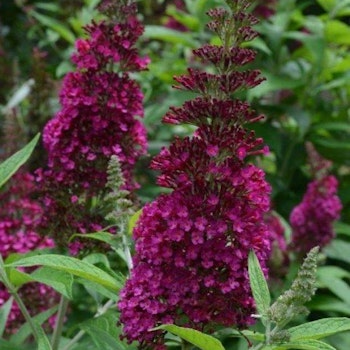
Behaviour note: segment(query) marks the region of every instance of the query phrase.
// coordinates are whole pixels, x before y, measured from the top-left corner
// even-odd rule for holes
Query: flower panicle
[[[332,163],[321,156],[316,150],[312,144],[308,143],[306,146],[309,157],[310,170],[314,178],[308,185],[302,200],[298,205],[294,207],[290,215],[290,222],[292,229],[292,238],[290,246],[290,250],[300,255],[304,254],[314,246],[317,245],[322,249],[331,242],[335,235],[333,225],[335,221],[339,219],[342,207],[341,201],[337,194],[338,188],[338,181],[335,176],[329,174],[329,169]]]
[[[244,70],[246,64],[254,60],[254,52],[239,47],[242,41],[253,37],[252,17],[244,12],[249,2],[232,1],[233,11],[218,9],[208,12],[213,20],[210,25],[220,33],[222,46],[205,46],[194,51],[195,56],[212,65],[211,72],[189,68],[187,74],[175,78],[179,89],[195,92],[200,96],[184,103],[181,107],[171,107],[162,121],[172,124],[186,123],[196,126],[194,134],[182,139],[177,136],[168,148],[163,148],[150,164],[152,168],[160,171],[157,184],[173,189],[171,193],[164,194],[145,206],[133,232],[135,243],[135,253],[131,275],[121,293],[118,305],[121,313],[120,321],[123,325],[123,335],[130,342],[137,340],[140,344],[140,349],[165,349],[163,332],[149,332],[151,328],[161,324],[171,323],[198,329],[213,329],[216,325],[242,327],[253,323],[254,301],[250,291],[247,267],[248,252],[254,248],[265,273],[271,245],[270,233],[264,221],[264,214],[270,210],[270,185],[266,182],[264,172],[255,165],[247,163],[247,157],[267,153],[267,149],[262,138],[257,138],[254,132],[246,128],[246,124],[256,122],[262,118],[253,111],[247,103],[240,100],[235,93],[255,86],[261,82],[260,72],[253,70]]]
[[[104,215],[97,208],[96,199],[102,199],[108,191],[106,185],[108,181],[107,169],[109,160],[114,156],[118,158],[125,183],[122,189],[132,192],[138,187],[133,175],[134,166],[139,157],[147,151],[146,130],[141,120],[144,114],[142,102],[143,95],[139,85],[129,73],[145,69],[150,59],[140,56],[135,44],[144,30],[136,15],[135,2],[122,0],[118,1],[106,0],[101,3],[101,10],[108,17],[98,22],[93,22],[85,28],[88,37],[76,40],[76,51],[71,58],[77,69],[67,74],[64,79],[60,95],[61,110],[46,124],[43,135],[44,146],[48,154],[47,168],[37,170],[37,180],[40,184],[45,210],[42,225],[42,233],[54,232],[56,241],[60,247],[66,247],[72,234],[97,231],[106,226]],[[71,251],[74,255],[79,251],[80,247],[78,243]]]
[[[125,186],[125,180],[122,171],[120,162],[117,156],[113,155],[110,160],[108,164],[107,173],[108,174],[106,186],[110,192],[107,193],[104,198],[104,209],[108,211],[107,215],[105,216],[106,220],[114,224],[119,224],[123,225],[125,220],[135,213],[134,203],[130,199],[130,191],[122,188]]]

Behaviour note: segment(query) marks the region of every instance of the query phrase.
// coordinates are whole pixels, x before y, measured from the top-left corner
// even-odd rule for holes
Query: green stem
[[[64,320],[66,313],[69,301],[66,297],[62,295],[61,298],[58,311],[57,318],[54,331],[52,337],[51,344],[52,342],[52,350],[57,350],[59,346],[61,336],[63,328]]]
[[[4,268],[4,263],[2,258],[0,255],[0,280],[2,281],[6,288],[13,297],[17,304],[25,319],[29,325],[31,329],[35,339],[38,343],[40,337],[32,318],[31,317],[25,305],[17,292],[16,288],[12,285],[7,276],[6,272]]]
[[[126,263],[128,268],[129,272],[130,273],[133,267],[133,263],[131,253],[129,246],[127,228],[127,224],[123,221],[119,226],[120,231],[122,234],[122,246],[125,256]]]
[[[266,338],[266,344],[269,345],[270,345],[271,333],[271,322],[269,321],[267,321],[266,328],[265,336]]]
[[[297,142],[296,140],[293,140],[289,145],[284,156],[284,159],[280,169],[280,177],[283,178],[290,177],[290,174],[288,174],[288,164],[290,160],[292,153]],[[289,182],[288,180],[287,182]]]
[[[21,311],[25,319],[28,323],[37,342],[39,342],[39,335],[37,331],[34,323],[27,309],[22,300],[14,288],[12,290],[9,285],[5,286],[7,287],[9,291],[12,295],[17,304]]]

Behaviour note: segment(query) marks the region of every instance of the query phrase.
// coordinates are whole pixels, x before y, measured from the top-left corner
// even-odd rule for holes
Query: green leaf
[[[336,222],[334,226],[335,231],[337,234],[338,235],[345,235],[350,237],[350,225],[342,222]],[[350,124],[349,126],[349,133],[350,131]]]
[[[306,339],[318,339],[326,337],[341,332],[350,330],[350,318],[342,317],[337,318],[327,318],[321,319],[307,323],[287,329],[291,336],[291,341]]]
[[[172,16],[175,20],[183,25],[192,31],[198,31],[199,29],[199,24],[200,26],[199,20],[197,17],[178,10],[176,6],[172,5],[168,7],[167,14],[167,15]]]
[[[223,346],[219,340],[213,337],[193,329],[181,327],[174,325],[162,325],[153,329],[154,330],[165,330],[171,333],[176,335],[197,347],[202,350],[225,350]]]
[[[72,240],[76,237],[82,238],[85,239],[91,239],[101,241],[108,244],[112,246],[115,242],[116,236],[110,233],[101,231],[101,232],[92,233],[80,234],[75,234],[71,236],[70,240]]]
[[[350,44],[350,27],[346,24],[339,20],[330,20],[326,22],[325,31],[325,36],[329,43],[335,44],[348,45]]]
[[[350,133],[350,126],[348,123],[342,122],[338,121],[340,122],[327,122],[317,123],[312,126],[311,130],[326,129],[326,130],[335,131],[340,131]]]
[[[269,291],[268,286],[258,260],[254,251],[251,251],[249,255],[248,262],[248,268],[251,288],[256,304],[257,310],[260,315],[265,315],[271,303],[271,299]]]
[[[9,268],[5,269],[7,270],[8,277],[11,283],[12,284],[16,287],[19,287],[29,282],[32,282],[33,280],[30,275],[24,272],[17,270],[14,268]]]
[[[12,335],[10,339],[12,341],[16,344],[20,344],[24,343],[27,338],[32,334],[32,330],[29,324],[25,322],[19,329],[16,333],[16,334]],[[53,307],[33,317],[32,318],[35,323],[39,325],[41,325],[45,322],[53,315],[57,312],[58,308],[57,304],[56,306]]]
[[[32,282],[37,282],[45,284],[54,289],[59,293],[63,295],[68,299],[73,299],[72,293],[73,281],[74,283],[73,275],[69,273],[46,267],[41,268],[37,269],[30,274],[17,270],[14,268],[7,268],[8,272],[8,276],[10,281],[14,286],[19,287],[27,283]]]
[[[276,346],[275,346],[271,349],[276,350],[285,350],[290,349],[297,350],[295,349],[308,350],[338,350],[326,343],[319,341],[310,339],[306,339],[304,340],[297,341],[286,343],[288,344],[283,344]]]
[[[38,2],[34,4],[36,8],[57,13],[60,11],[60,7],[57,5],[59,4],[51,3]]]
[[[32,10],[28,13],[32,16],[37,20],[43,25],[51,29],[55,32],[59,34],[62,38],[71,44],[74,44],[75,40],[75,37],[73,33],[61,22],[49,16],[44,15],[34,10]]]
[[[87,262],[74,258],[61,255],[53,254],[46,254],[42,255],[24,258],[7,265],[5,266],[16,267],[22,267],[35,266],[40,265],[50,267],[59,270],[67,272],[72,274],[100,284],[115,291],[119,291],[122,287],[122,283],[111,276],[101,269]]]
[[[52,350],[52,348],[50,342],[42,328],[39,324],[34,321],[34,325],[38,335],[38,350]]]
[[[249,90],[247,95],[250,101],[254,98],[259,98],[271,92],[279,90],[288,89],[294,89],[305,84],[303,79],[292,79],[288,76],[284,75],[274,75],[270,72],[262,70],[262,76],[266,78],[266,80],[257,86]]]
[[[14,173],[28,160],[36,145],[39,139],[40,135],[41,134],[37,134],[30,143],[29,143],[23,148],[17,152],[0,164],[0,187],[2,187],[4,183],[9,180]]]
[[[106,255],[101,253],[92,253],[83,258],[83,261],[85,261],[94,265],[99,264],[101,264],[107,267],[108,268],[110,268],[110,264],[108,259]]]
[[[2,339],[0,339],[0,349],[3,350],[32,350],[27,347],[22,345],[16,345],[6,340]]]
[[[72,300],[73,296],[72,291],[74,279],[72,274],[52,268],[48,267],[44,267],[37,269],[29,275],[36,281],[47,285],[53,288],[59,293],[63,295],[68,299]]]
[[[326,278],[331,277],[339,279],[350,278],[350,272],[337,266],[333,266],[329,265],[330,266],[325,266],[319,267],[317,273],[318,277],[321,282]]]
[[[129,220],[128,225],[128,234],[131,235],[132,235],[134,227],[135,227],[141,214],[142,214],[142,209],[139,210],[133,214]]]
[[[350,263],[350,243],[343,241],[344,240],[334,239],[328,247],[326,247],[324,251],[328,257],[329,257],[336,260],[340,260],[345,262]]]
[[[226,328],[217,332],[219,336],[218,336],[220,339],[222,335],[224,338],[229,337],[235,337],[233,338],[241,337],[245,336],[244,337],[262,342],[264,341],[265,337],[266,336],[262,333],[256,332],[257,331],[245,330],[240,331],[230,328]]]
[[[273,55],[272,54],[272,52],[270,49],[267,45],[265,41],[258,37],[251,41],[243,44],[242,46],[245,47],[251,47],[259,50],[269,56]]]
[[[316,295],[312,300],[312,301],[307,304],[307,307],[311,310],[318,310],[326,312],[337,312],[338,314],[350,316],[350,305],[349,305],[335,297],[327,295]]]
[[[190,33],[182,32],[161,26],[153,25],[147,25],[145,28],[144,37],[151,39],[161,40],[173,44],[180,44],[188,46],[193,48],[197,46],[197,44]]]
[[[96,346],[96,349],[101,350],[123,350],[128,349],[121,342],[119,339],[120,332],[119,334],[116,324],[119,318],[117,313],[112,311],[108,311],[104,315],[85,321],[78,326],[87,333],[89,334]]]
[[[341,279],[331,276],[321,275],[320,277],[320,281],[331,291],[341,299],[349,305],[350,305],[350,288],[348,284],[344,281]]]
[[[84,286],[87,291],[93,298],[96,302],[98,304],[100,304],[102,300],[101,296],[103,296],[107,298],[116,302],[118,301],[118,294],[114,292],[113,292],[109,289],[104,287],[97,283],[84,279],[77,277],[76,281]]]
[[[0,309],[0,339],[3,335],[5,330],[8,317],[9,313],[10,313],[13,302],[13,297],[10,297],[2,306]]]
[[[12,109],[18,106],[30,93],[32,88],[35,83],[34,79],[29,79],[29,80],[22,84],[14,93],[6,105],[1,112],[5,114],[9,113]]]
[[[326,12],[330,12],[334,7],[336,3],[336,0],[317,0],[317,1],[323,8]]]

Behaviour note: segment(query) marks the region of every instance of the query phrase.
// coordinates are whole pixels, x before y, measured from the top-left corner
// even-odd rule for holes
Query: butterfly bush
[[[0,254],[5,260],[11,253],[17,253],[22,254],[30,252],[36,249],[52,248],[54,244],[50,238],[40,236],[37,232],[37,228],[39,224],[42,213],[42,209],[38,202],[32,199],[31,196],[35,188],[34,177],[28,173],[21,171],[12,178],[6,188],[0,192]],[[27,306],[31,315],[35,315],[53,306],[58,303],[59,295],[52,289],[46,285],[35,283],[28,283],[19,288],[19,295]],[[17,304],[14,301],[6,325],[6,334],[15,333],[19,326],[25,322],[24,318]],[[0,307],[11,297],[4,285],[0,283]]]
[[[292,227],[292,234],[291,249],[299,254],[304,255],[313,247],[318,246],[322,248],[329,244],[335,235],[333,227],[333,223],[339,219],[342,206],[341,202],[337,194],[338,186],[338,182],[335,176],[329,174],[329,169],[333,163],[322,158],[311,144],[307,144],[307,149],[309,157],[310,168],[314,178],[309,184],[301,202],[292,211],[290,215],[290,223]]]
[[[60,94],[61,110],[46,125],[43,135],[44,144],[48,155],[47,169],[36,172],[44,194],[43,228],[56,234],[55,238],[59,245],[65,246],[70,235],[77,232],[82,233],[102,229],[104,217],[94,211],[94,199],[101,197],[105,191],[108,161],[114,154],[120,160],[125,180],[125,188],[130,191],[138,187],[133,178],[132,171],[136,161],[146,151],[146,131],[139,118],[143,116],[142,93],[136,81],[131,77],[130,72],[145,70],[149,58],[141,58],[135,46],[136,41],[143,32],[143,28],[136,17],[136,6],[126,1],[104,1],[101,6],[101,11],[107,15],[107,19],[97,23],[93,22],[86,27],[87,39],[77,39],[76,50],[71,59],[76,66],[76,71],[69,73],[65,76]],[[73,254],[79,247],[73,245],[71,247]]]
[[[240,47],[242,43],[255,38],[257,34],[251,27],[256,21],[255,17],[247,13],[248,1],[230,0],[227,4],[232,10],[214,9],[208,12],[212,20],[207,26],[218,35],[222,42],[222,46],[206,45],[193,51],[194,56],[207,66],[212,64],[211,73],[190,67],[187,74],[176,78],[177,88],[200,96],[187,101],[180,107],[171,107],[163,121],[170,124],[191,124],[197,127],[192,137],[176,138],[168,148],[163,148],[158,156],[153,159],[151,167],[161,172],[158,178],[159,185],[172,189],[172,193],[164,194],[145,206],[133,233],[136,252],[133,258],[134,267],[120,295],[119,306],[124,335],[129,342],[138,340],[140,349],[166,349],[162,331],[150,332],[151,328],[161,324],[171,323],[207,331],[218,325],[243,327],[253,322],[252,315],[255,309],[250,289],[247,268],[247,258],[250,250],[254,249],[266,273],[266,261],[270,254],[271,236],[263,217],[270,207],[270,185],[266,182],[263,170],[247,162],[247,158],[268,152],[261,138],[256,138],[254,133],[244,126],[262,119],[250,108],[249,103],[239,100],[236,93],[256,86],[263,80],[257,70],[246,70],[242,67],[255,59],[254,50]]]

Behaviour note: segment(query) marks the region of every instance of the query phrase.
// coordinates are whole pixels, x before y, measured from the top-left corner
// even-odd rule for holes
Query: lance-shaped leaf
[[[249,255],[248,262],[248,268],[250,281],[250,285],[252,290],[253,296],[255,300],[258,313],[262,316],[266,314],[271,302],[271,299],[269,291],[268,286],[263,273],[259,262],[254,252],[252,250]]]
[[[162,325],[151,330],[165,330],[173,334],[178,336],[188,342],[194,345],[202,350],[225,350],[223,346],[219,340],[211,336],[198,331],[193,329],[181,327],[174,325],[169,324],[167,325]]]
[[[34,321],[34,326],[36,330],[38,337],[37,341],[38,343],[38,350],[52,350],[52,347],[49,340],[46,335],[42,328],[39,324]]]
[[[7,159],[2,163],[0,165],[0,187],[9,180],[14,173],[28,160],[36,145],[41,134],[37,134],[30,143]]]
[[[20,344],[24,343],[27,338],[32,334],[32,330],[27,321],[26,323],[22,325],[16,333],[11,336],[10,340],[15,344]],[[58,305],[55,306],[33,317],[32,318],[36,325],[41,325],[57,312],[58,308]],[[2,349],[1,346],[0,349]]]
[[[108,232],[100,231],[100,232],[81,234],[75,234],[71,236],[70,241],[74,240],[74,238],[78,237],[84,239],[91,239],[96,240],[107,243],[107,244],[111,245],[111,246],[115,244],[116,239],[115,235],[112,234]]]
[[[141,209],[137,211],[131,216],[131,217],[128,223],[128,234],[131,236],[133,232],[133,230],[137,223],[139,219],[141,214],[142,214],[142,209]]]
[[[43,255],[28,257],[18,260],[5,266],[14,267],[23,267],[36,266],[40,265],[67,272],[80,277],[100,284],[112,290],[117,291],[121,289],[122,285],[121,281],[117,280],[107,273],[106,272],[90,263],[75,258],[54,254],[47,254]]]
[[[317,340],[309,339],[305,339],[303,340],[298,340],[284,344],[279,345],[273,347],[273,350],[287,350],[291,349],[296,350],[296,349],[305,350],[338,350],[326,343]]]
[[[291,336],[291,340],[310,339],[318,339],[326,337],[341,332],[350,330],[350,318],[342,317],[336,318],[327,318],[321,319],[287,329]]]
[[[120,339],[120,333],[117,327],[115,326],[119,319],[118,314],[112,311],[109,311],[104,314],[98,317],[90,319],[80,324],[79,328],[89,334],[93,341],[97,350],[123,350],[130,349],[128,345],[122,343]]]
[[[13,297],[11,297],[4,303],[0,309],[0,338],[1,338],[3,334],[6,327],[6,325],[9,313],[10,313],[13,302]]]

